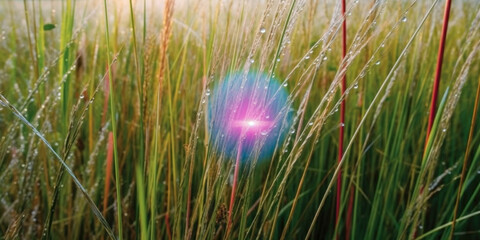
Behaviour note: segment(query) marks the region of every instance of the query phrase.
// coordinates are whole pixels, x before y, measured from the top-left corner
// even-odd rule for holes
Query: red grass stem
[[[229,234],[230,233],[231,227],[232,222],[231,222],[235,197],[237,183],[239,167],[240,165],[240,160],[242,148],[242,140],[240,140],[238,150],[234,168],[234,175],[232,189],[231,193],[229,209],[228,213],[227,232],[227,238]]]
[[[445,45],[449,19],[450,13],[451,4],[451,0],[447,0],[445,7],[443,23],[442,28],[440,43],[438,51],[437,62],[434,82],[431,101],[430,112],[429,118],[426,139],[427,143],[433,125],[436,113],[436,104],[438,96],[438,91],[440,83],[441,74],[444,54]]]
[[[103,215],[105,216],[107,211],[108,199],[109,192],[110,188],[110,181],[112,173],[113,155],[113,133],[111,132],[110,131],[108,136],[107,151],[106,172],[104,192],[103,207]]]

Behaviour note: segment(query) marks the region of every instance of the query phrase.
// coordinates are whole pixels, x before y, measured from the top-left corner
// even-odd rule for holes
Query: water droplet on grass
[[[403,17],[402,17],[401,21],[404,22],[408,21],[407,20],[407,17],[405,16]]]
[[[376,65],[380,65],[381,61],[379,60],[374,64]]]
[[[263,34],[266,32],[266,29],[263,27],[260,28],[260,33]]]

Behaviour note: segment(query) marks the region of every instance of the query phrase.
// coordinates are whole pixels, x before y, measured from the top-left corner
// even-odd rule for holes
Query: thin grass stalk
[[[437,61],[433,86],[429,115],[427,130],[425,144],[424,156],[426,154],[427,148],[428,143],[431,131],[435,120],[437,108],[436,105],[437,101],[442,69],[444,53],[447,32],[450,13],[451,4],[451,0],[447,0],[446,3],[444,13],[441,36],[440,41],[438,52]],[[420,190],[421,195],[423,192],[423,186]],[[415,230],[414,236],[416,236],[416,232]]]
[[[339,164],[343,156],[343,147],[344,133],[345,111],[345,98],[343,98],[341,103],[340,116],[340,128],[339,137],[338,156],[338,160]],[[342,62],[345,58],[347,53],[347,34],[346,17],[345,13],[346,9],[346,5],[345,0],[342,0],[341,4],[341,8],[343,20],[342,25]],[[341,195],[342,183],[342,172],[340,171],[337,177],[336,202],[335,216],[336,216],[335,224],[338,225],[340,218],[339,214],[340,214]],[[341,91],[342,97],[345,93],[346,89],[346,72],[342,78],[341,85]],[[337,237],[338,240],[338,234]]]
[[[449,19],[450,13],[451,4],[451,0],[447,0],[445,7],[443,22],[441,35],[439,48],[438,50],[437,63],[436,67],[434,83],[432,93],[430,111],[427,130],[426,141],[427,142],[435,119],[436,111],[436,105],[438,97],[438,91],[440,83],[442,67],[444,54],[445,45]]]
[[[106,216],[110,187],[110,182],[112,169],[113,155],[113,136],[112,132],[109,132],[107,146],[107,157],[106,166],[105,185],[104,189],[103,210],[103,215]]]
[[[136,172],[137,196],[139,208],[140,233],[140,237],[138,239],[144,240],[148,239],[148,235],[147,226],[148,228],[147,219],[147,213],[146,206],[147,200],[146,202],[145,188],[143,172],[143,167],[141,167],[139,163],[136,167]]]
[[[140,131],[139,132],[139,145],[140,145],[138,153],[139,154],[140,166],[137,165],[136,169],[137,189],[137,193],[139,204],[139,210],[140,214],[137,215],[140,219],[141,239],[147,239],[147,229],[146,225],[147,220],[146,218],[145,193],[143,181],[143,175],[141,171],[137,171],[140,169],[144,170],[145,162],[145,150],[144,123],[143,100],[143,93],[142,88],[144,80],[140,72],[139,57],[138,55],[137,44],[136,27],[134,15],[134,10],[132,0],[129,0],[130,16],[130,22],[132,29],[133,50],[134,54],[135,74],[137,82],[137,87],[139,106],[139,113],[140,117],[139,124]]]
[[[416,240],[420,240],[425,238],[430,235],[443,229],[444,229],[453,224],[453,222],[449,222],[447,223],[437,227],[426,233],[416,238]],[[476,216],[480,215],[480,211],[477,211],[459,218],[454,222],[458,222],[466,220],[475,216]]]
[[[142,112],[143,106],[143,94],[142,89],[143,83],[143,79],[141,76],[140,71],[139,58],[137,48],[136,26],[135,23],[134,12],[132,0],[129,0],[130,14],[130,19],[132,30],[133,50],[134,54],[135,74],[137,81],[137,88],[138,92],[140,121],[139,120],[140,128],[140,135],[139,140],[140,146],[139,157],[142,164],[143,169],[144,161],[144,124],[143,126],[144,121],[143,110]]]
[[[450,239],[453,239],[455,228],[458,210],[460,198],[461,198],[462,189],[465,178],[469,155],[470,155],[470,149],[471,143],[473,139],[474,131],[476,120],[477,111],[480,98],[480,80],[479,78],[478,85],[475,99],[475,103],[470,127],[469,135],[465,152],[464,161],[461,174],[460,182],[458,187],[456,200],[453,217],[452,221],[452,225],[450,235]]]
[[[116,133],[115,102],[114,91],[109,91],[110,99],[110,108],[112,127],[113,143],[113,147],[115,167],[115,174],[116,192],[117,200],[116,198],[117,208],[117,212],[118,238],[120,240],[123,238],[122,213],[121,189],[120,182],[119,161],[117,147],[116,139],[117,135]],[[105,32],[106,37],[107,53],[107,60],[110,64],[110,43],[109,30],[108,17],[107,0],[104,0],[105,20],[106,34]],[[113,83],[111,67],[108,67],[108,75],[109,89],[113,89]]]
[[[159,68],[157,75],[158,82],[156,96],[156,108],[154,133],[154,158],[152,162],[153,166],[157,167],[159,159],[157,154],[161,136],[160,135],[160,117],[161,105],[163,86],[163,82],[165,78],[167,63],[167,53],[172,27],[174,0],[166,0],[165,4],[163,22],[163,28],[160,36],[162,39],[160,43],[159,54],[158,58],[159,62]],[[152,176],[152,184],[151,203],[152,215],[151,217],[152,221],[150,237],[155,239],[155,229],[156,205],[156,190],[157,172],[155,171]],[[166,204],[167,208],[165,214],[165,224],[168,235],[170,239],[170,224],[169,220],[170,212],[169,205],[170,207],[170,199],[169,195],[172,190],[169,184],[167,184],[167,195]],[[175,168],[175,162],[171,158],[167,163],[167,165],[173,164],[171,168]],[[166,178],[168,183],[170,182],[170,174],[167,174]],[[173,186],[174,190],[176,187],[176,182],[174,177]],[[173,177],[176,176],[175,169],[173,169]],[[169,173],[171,171],[169,166],[168,171]]]
[[[33,63],[35,80],[36,79],[38,79],[38,67],[36,55],[32,42],[32,39],[30,31],[30,24],[28,10],[26,0],[23,1],[24,8],[25,18],[27,30],[27,38],[28,42],[29,50],[30,57]]]
[[[234,168],[234,174],[232,188],[229,208],[227,222],[227,230],[226,235],[228,239],[231,230],[232,222],[232,216],[235,199],[236,190],[238,178],[238,173],[240,164],[240,160],[242,149],[242,139],[240,139],[235,163]]]

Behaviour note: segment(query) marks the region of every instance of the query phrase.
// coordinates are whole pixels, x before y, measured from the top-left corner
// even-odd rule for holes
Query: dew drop
[[[254,63],[256,61],[254,59],[250,59],[250,63]]]
[[[356,89],[358,89],[358,83],[357,82],[355,83],[354,84],[353,88]]]
[[[289,84],[285,83],[284,82],[283,87],[287,87],[288,85]]]
[[[263,34],[266,32],[266,29],[263,27],[260,28],[260,33]]]
[[[313,122],[309,122],[308,125],[311,126],[313,125]]]
[[[404,22],[408,21],[407,20],[407,17],[405,16],[403,17],[402,17],[401,21]]]
[[[376,65],[381,65],[379,64],[381,63],[379,59],[375,64]]]

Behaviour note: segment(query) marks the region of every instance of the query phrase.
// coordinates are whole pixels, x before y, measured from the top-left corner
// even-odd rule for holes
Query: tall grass
[[[447,31],[442,34],[443,0],[376,1],[298,0],[272,1],[151,1],[113,0],[21,1],[0,1],[0,180],[0,239],[99,239],[333,239],[474,239],[480,237],[480,157],[477,104],[480,68],[480,4],[474,0],[452,1]],[[233,73],[246,76],[254,71],[268,76],[254,80],[259,89],[270,86],[265,82],[277,80],[288,93],[288,103],[279,107],[286,117],[268,119],[286,133],[285,139],[271,144],[260,133],[247,160],[233,155],[242,153],[242,139],[232,151],[225,137],[212,131],[213,127],[224,123],[217,113],[223,99],[213,97],[216,88]],[[440,40],[446,38],[442,65],[436,69]],[[265,159],[259,158],[263,146],[275,147],[273,154]],[[252,93],[252,102],[268,105],[268,98]],[[435,101],[436,114],[430,119],[433,91],[438,95],[440,102]],[[224,97],[234,98],[241,88]],[[443,81],[434,87],[435,77]]]

